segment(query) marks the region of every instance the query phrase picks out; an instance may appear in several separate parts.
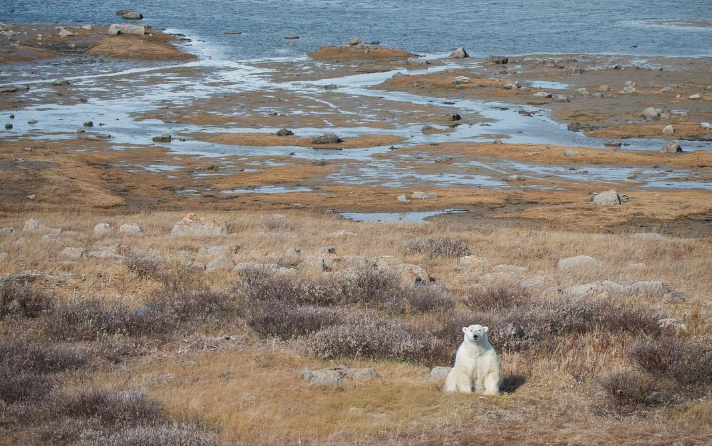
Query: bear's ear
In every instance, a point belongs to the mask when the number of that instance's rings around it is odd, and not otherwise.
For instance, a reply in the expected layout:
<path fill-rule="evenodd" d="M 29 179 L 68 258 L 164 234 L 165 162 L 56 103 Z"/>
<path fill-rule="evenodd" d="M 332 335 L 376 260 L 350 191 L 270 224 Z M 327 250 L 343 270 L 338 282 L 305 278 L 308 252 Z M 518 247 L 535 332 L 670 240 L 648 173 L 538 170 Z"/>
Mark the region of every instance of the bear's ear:
<path fill-rule="evenodd" d="M 463 327 L 462 330 L 465 334 L 466 333 L 468 328 L 469 327 Z"/>
<path fill-rule="evenodd" d="M 485 333 L 489 332 L 488 331 L 488 327 L 486 325 L 484 328 Z"/>

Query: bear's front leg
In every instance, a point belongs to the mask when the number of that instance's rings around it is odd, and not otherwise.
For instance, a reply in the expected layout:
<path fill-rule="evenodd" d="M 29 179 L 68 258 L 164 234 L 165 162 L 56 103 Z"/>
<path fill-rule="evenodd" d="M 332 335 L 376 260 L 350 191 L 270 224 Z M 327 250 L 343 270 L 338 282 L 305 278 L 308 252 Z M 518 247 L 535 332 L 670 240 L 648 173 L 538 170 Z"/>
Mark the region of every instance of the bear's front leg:
<path fill-rule="evenodd" d="M 499 393 L 500 376 L 498 371 L 492 371 L 488 373 L 484 380 L 483 386 L 484 388 L 484 395 L 498 395 Z"/>
<path fill-rule="evenodd" d="M 461 375 L 460 377 L 459 375 L 456 383 L 457 389 L 459 392 L 466 393 L 472 393 L 472 385 L 473 387 L 472 379 L 468 376 Z"/>

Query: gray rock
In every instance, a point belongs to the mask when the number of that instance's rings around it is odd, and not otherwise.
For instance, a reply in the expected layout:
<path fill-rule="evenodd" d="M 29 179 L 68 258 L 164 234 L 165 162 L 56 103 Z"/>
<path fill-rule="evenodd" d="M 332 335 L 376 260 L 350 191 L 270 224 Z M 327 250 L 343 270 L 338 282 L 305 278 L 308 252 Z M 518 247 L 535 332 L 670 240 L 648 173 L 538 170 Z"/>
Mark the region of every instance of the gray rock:
<path fill-rule="evenodd" d="M 621 147 L 622 145 L 623 144 L 619 141 L 606 141 L 605 143 L 604 141 L 604 146 L 609 147 Z"/>
<path fill-rule="evenodd" d="M 320 248 L 319 252 L 325 254 L 336 254 L 336 250 L 335 247 L 331 246 L 326 246 L 328 247 L 324 247 Z"/>
<path fill-rule="evenodd" d="M 576 150 L 572 149 L 567 149 L 564 151 L 564 155 L 567 156 L 574 156 L 579 154 L 580 153 Z"/>
<path fill-rule="evenodd" d="M 672 154 L 677 153 L 682 153 L 683 151 L 678 141 L 674 141 L 667 143 L 660 151 L 660 153 L 668 153 Z"/>
<path fill-rule="evenodd" d="M 663 237 L 660 233 L 652 232 L 639 232 L 641 233 L 636 233 L 632 234 L 632 237 L 639 238 L 644 238 L 659 239 Z"/>
<path fill-rule="evenodd" d="M 304 380 L 312 384 L 329 385 L 333 385 L 348 381 L 366 381 L 371 380 L 379 376 L 375 369 L 369 368 L 348 368 L 344 364 L 331 369 L 315 369 L 311 370 L 306 368 L 301 371 L 301 375 Z"/>
<path fill-rule="evenodd" d="M 290 34 L 286 36 L 283 38 L 286 40 L 296 40 L 300 39 L 300 37 L 294 34 Z"/>
<path fill-rule="evenodd" d="M 434 192 L 426 192 L 419 191 L 411 193 L 411 197 L 413 199 L 433 199 L 438 197 L 438 194 Z"/>
<path fill-rule="evenodd" d="M 143 15 L 141 13 L 134 11 L 128 11 L 123 14 L 120 16 L 124 19 L 129 20 L 139 20 L 143 19 Z"/>
<path fill-rule="evenodd" d="M 464 76 L 457 76 L 453 79 L 452 84 L 452 85 L 456 85 L 469 84 L 471 80 L 468 77 Z"/>
<path fill-rule="evenodd" d="M 279 130 L 276 133 L 277 136 L 290 136 L 294 135 L 294 134 L 291 130 L 284 128 Z"/>
<path fill-rule="evenodd" d="M 65 79 L 57 79 L 58 80 L 54 80 L 52 83 L 53 86 L 68 86 L 71 84 Z"/>
<path fill-rule="evenodd" d="M 88 252 L 84 249 L 73 247 L 65 247 L 60 253 L 61 256 L 73 259 L 77 259 L 89 256 L 88 255 Z"/>
<path fill-rule="evenodd" d="M 8 258 L 9 256 L 10 255 L 6 252 L 0 252 L 0 260 L 3 260 Z"/>
<path fill-rule="evenodd" d="M 96 250 L 88 252 L 85 257 L 92 258 L 104 259 L 117 260 L 123 260 L 126 258 L 118 253 L 118 245 L 113 245 L 115 246 L 101 247 Z"/>
<path fill-rule="evenodd" d="M 596 205 L 606 206 L 623 204 L 618 192 L 614 190 L 611 190 L 600 193 L 593 195 L 593 203 Z"/>
<path fill-rule="evenodd" d="M 552 98 L 552 94 L 549 92 L 541 91 L 543 92 L 538 92 L 533 94 L 533 97 L 538 98 Z"/>
<path fill-rule="evenodd" d="M 233 260 L 226 257 L 220 257 L 207 263 L 205 269 L 208 271 L 226 270 L 230 270 L 235 269 L 236 265 Z"/>
<path fill-rule="evenodd" d="M 0 86 L 0 93 L 13 93 L 17 91 L 19 89 L 15 86 Z"/>
<path fill-rule="evenodd" d="M 397 199 L 398 202 L 407 202 L 409 201 L 406 196 L 405 194 L 402 194 L 398 196 Z"/>
<path fill-rule="evenodd" d="M 11 235 L 15 233 L 16 232 L 13 227 L 2 227 L 4 228 L 0 228 L 0 235 Z"/>
<path fill-rule="evenodd" d="M 437 366 L 431 370 L 430 375 L 430 380 L 438 382 L 444 382 L 452 368 L 451 367 Z"/>
<path fill-rule="evenodd" d="M 350 46 L 364 46 L 364 42 L 361 40 L 357 38 L 353 38 L 348 44 Z"/>
<path fill-rule="evenodd" d="M 557 265 L 560 270 L 582 269 L 585 268 L 598 268 L 602 266 L 603 262 L 592 257 L 584 255 L 576 256 L 559 260 Z"/>
<path fill-rule="evenodd" d="M 143 233 L 142 229 L 138 223 L 125 223 L 120 226 L 119 231 L 120 233 L 130 235 L 138 235 Z"/>
<path fill-rule="evenodd" d="M 469 55 L 464 48 L 460 47 L 453 51 L 448 57 L 448 58 L 453 59 L 458 59 L 465 58 L 469 57 Z"/>
<path fill-rule="evenodd" d="M 171 236 L 222 236 L 228 234 L 226 224 L 207 219 L 191 213 L 186 216 L 179 222 L 175 224 L 171 231 Z"/>
<path fill-rule="evenodd" d="M 313 138 L 311 141 L 312 144 L 337 144 L 342 142 L 342 140 L 339 136 L 334 133 L 327 133 L 320 136 Z"/>
<path fill-rule="evenodd" d="M 689 99 L 693 100 L 697 100 L 701 99 L 701 95 L 699 94 L 694 94 L 689 96 Z"/>
<path fill-rule="evenodd" d="M 661 119 L 662 109 L 658 109 L 653 107 L 647 107 L 642 113 L 643 117 L 647 120 L 657 120 Z"/>
<path fill-rule="evenodd" d="M 667 125 L 667 126 L 663 128 L 662 133 L 670 135 L 675 133 L 674 127 L 671 125 Z"/>
<path fill-rule="evenodd" d="M 209 256 L 213 255 L 233 253 L 236 252 L 236 245 L 224 244 L 226 245 L 205 246 L 201 247 L 198 252 L 201 255 Z"/>
<path fill-rule="evenodd" d="M 100 223 L 96 224 L 93 230 L 95 236 L 97 237 L 101 237 L 105 235 L 109 234 L 113 232 L 113 230 L 112 226 L 108 223 Z"/>
<path fill-rule="evenodd" d="M 24 223 L 23 230 L 25 232 L 46 233 L 59 234 L 61 231 L 61 229 L 51 228 L 46 226 L 37 220 L 38 219 L 31 218 Z"/>
<path fill-rule="evenodd" d="M 426 59 L 422 58 L 408 58 L 406 61 L 407 65 L 409 65 L 426 66 L 430 64 L 430 61 Z"/>
<path fill-rule="evenodd" d="M 61 28 L 59 33 L 59 37 L 64 38 L 69 37 L 74 35 L 75 34 L 65 28 Z"/>
<path fill-rule="evenodd" d="M 491 64 L 507 64 L 509 60 L 509 58 L 504 56 L 499 56 L 491 55 L 487 57 L 485 62 Z"/>
<path fill-rule="evenodd" d="M 570 101 L 568 97 L 569 96 L 567 96 L 563 94 L 557 94 L 553 96 L 552 101 L 552 102 L 563 103 L 567 103 Z"/>
<path fill-rule="evenodd" d="M 527 289 L 542 289 L 556 286 L 556 282 L 553 278 L 546 276 L 538 275 L 528 279 L 526 279 L 519 283 L 521 287 Z"/>
<path fill-rule="evenodd" d="M 563 289 L 562 292 L 564 296 L 569 297 L 580 298 L 590 296 L 597 296 L 606 293 L 612 294 L 621 292 L 623 288 L 617 283 L 610 281 L 600 281 L 591 283 L 573 286 Z"/>
<path fill-rule="evenodd" d="M 134 35 L 145 35 L 146 31 L 146 25 L 114 24 L 111 24 L 108 30 L 108 34 L 113 36 L 121 34 Z"/>

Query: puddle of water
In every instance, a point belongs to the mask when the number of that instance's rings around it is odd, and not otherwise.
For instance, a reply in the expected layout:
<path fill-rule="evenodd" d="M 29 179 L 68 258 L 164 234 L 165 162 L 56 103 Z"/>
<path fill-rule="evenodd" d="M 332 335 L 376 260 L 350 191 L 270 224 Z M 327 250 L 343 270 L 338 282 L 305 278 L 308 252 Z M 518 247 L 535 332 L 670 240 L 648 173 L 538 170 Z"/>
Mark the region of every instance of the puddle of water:
<path fill-rule="evenodd" d="M 540 81 L 530 81 L 529 83 L 531 88 L 560 90 L 568 89 L 569 85 L 564 83 L 547 81 Z"/>
<path fill-rule="evenodd" d="M 426 219 L 430 217 L 441 215 L 464 213 L 469 211 L 462 209 L 445 209 L 447 210 L 416 212 L 394 213 L 352 213 L 344 212 L 339 215 L 349 220 L 358 222 L 375 223 L 429 223 Z"/>
<path fill-rule="evenodd" d="M 260 187 L 240 189 L 224 190 L 223 189 L 222 193 L 231 194 L 235 194 L 242 193 L 247 194 L 251 193 L 262 194 L 277 194 L 281 193 L 302 192 L 310 192 L 314 190 L 307 187 L 295 187 L 291 188 L 279 186 L 262 186 Z"/>

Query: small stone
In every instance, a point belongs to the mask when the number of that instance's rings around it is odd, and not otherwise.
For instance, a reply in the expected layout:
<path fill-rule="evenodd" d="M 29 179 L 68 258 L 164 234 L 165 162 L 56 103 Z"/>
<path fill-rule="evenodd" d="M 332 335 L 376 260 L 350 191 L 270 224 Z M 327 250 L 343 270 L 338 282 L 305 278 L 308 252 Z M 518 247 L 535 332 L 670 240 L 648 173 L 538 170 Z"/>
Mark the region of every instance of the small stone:
<path fill-rule="evenodd" d="M 609 147 L 621 147 L 621 145 L 622 145 L 620 141 L 606 141 L 604 144 L 604 146 Z"/>
<path fill-rule="evenodd" d="M 405 194 L 402 194 L 397 197 L 397 201 L 402 202 L 407 202 L 409 201 L 406 196 Z"/>
<path fill-rule="evenodd" d="M 674 134 L 675 131 L 673 126 L 671 125 L 667 125 L 667 126 L 663 128 L 662 132 L 664 133 L 662 134 L 669 134 L 667 135 Z"/>
<path fill-rule="evenodd" d="M 570 101 L 569 100 L 568 96 L 561 94 L 557 94 L 553 96 L 552 101 L 553 102 L 563 103 L 567 103 Z"/>
<path fill-rule="evenodd" d="M 447 119 L 450 121 L 460 121 L 462 116 L 456 113 L 455 114 L 451 114 L 447 116 Z"/>
<path fill-rule="evenodd" d="M 296 40 L 300 39 L 300 37 L 294 34 L 290 34 L 286 36 L 283 38 L 286 40 Z"/>
<path fill-rule="evenodd" d="M 227 235 L 227 224 L 216 222 L 199 216 L 195 214 L 190 213 L 179 222 L 175 224 L 171 231 L 171 236 L 188 236 L 192 235 L 203 236 L 218 236 Z"/>
<path fill-rule="evenodd" d="M 545 91 L 541 92 L 538 92 L 534 94 L 533 93 L 533 97 L 538 98 L 552 98 L 552 94 L 550 92 L 546 92 Z"/>
<path fill-rule="evenodd" d="M 94 125 L 93 121 L 88 121 L 83 123 L 84 127 L 93 127 Z"/>
<path fill-rule="evenodd" d="M 92 30 L 93 28 L 94 27 L 90 24 L 87 24 L 80 27 L 84 30 Z"/>
<path fill-rule="evenodd" d="M 229 270 L 235 269 L 236 265 L 232 259 L 225 257 L 220 257 L 211 261 L 206 264 L 206 271 Z"/>
<path fill-rule="evenodd" d="M 58 79 L 52 82 L 53 87 L 54 86 L 68 86 L 71 84 L 65 79 Z"/>
<path fill-rule="evenodd" d="M 61 256 L 73 259 L 77 259 L 89 256 L 88 255 L 88 252 L 84 249 L 72 247 L 65 247 L 60 253 Z"/>
<path fill-rule="evenodd" d="M 694 94 L 689 96 L 689 99 L 693 100 L 697 100 L 701 99 L 701 95 L 699 94 Z"/>
<path fill-rule="evenodd" d="M 108 30 L 108 34 L 114 36 L 121 34 L 138 35 L 145 35 L 146 31 L 146 25 L 114 24 L 111 24 Z"/>
<path fill-rule="evenodd" d="M 610 87 L 609 86 L 604 84 L 598 87 L 598 91 L 603 92 L 608 92 L 610 91 Z"/>
<path fill-rule="evenodd" d="M 34 201 L 36 197 L 35 193 L 30 195 L 29 194 L 26 198 L 32 201 Z"/>
<path fill-rule="evenodd" d="M 279 130 L 276 133 L 277 136 L 290 136 L 294 135 L 294 134 L 291 130 L 284 128 Z"/>
<path fill-rule="evenodd" d="M 7 130 L 9 130 L 13 129 L 13 124 L 7 123 L 9 124 L 5 124 L 4 128 Z"/>
<path fill-rule="evenodd" d="M 64 38 L 69 37 L 74 35 L 74 33 L 73 33 L 68 30 L 64 28 L 62 28 L 59 33 L 59 37 Z"/>
<path fill-rule="evenodd" d="M 580 153 L 576 150 L 572 149 L 567 149 L 564 151 L 564 155 L 567 156 L 574 156 L 579 154 Z"/>
<path fill-rule="evenodd" d="M 453 79 L 452 84 L 453 85 L 459 85 L 468 84 L 470 83 L 470 79 L 468 77 L 464 76 L 457 76 Z"/>

